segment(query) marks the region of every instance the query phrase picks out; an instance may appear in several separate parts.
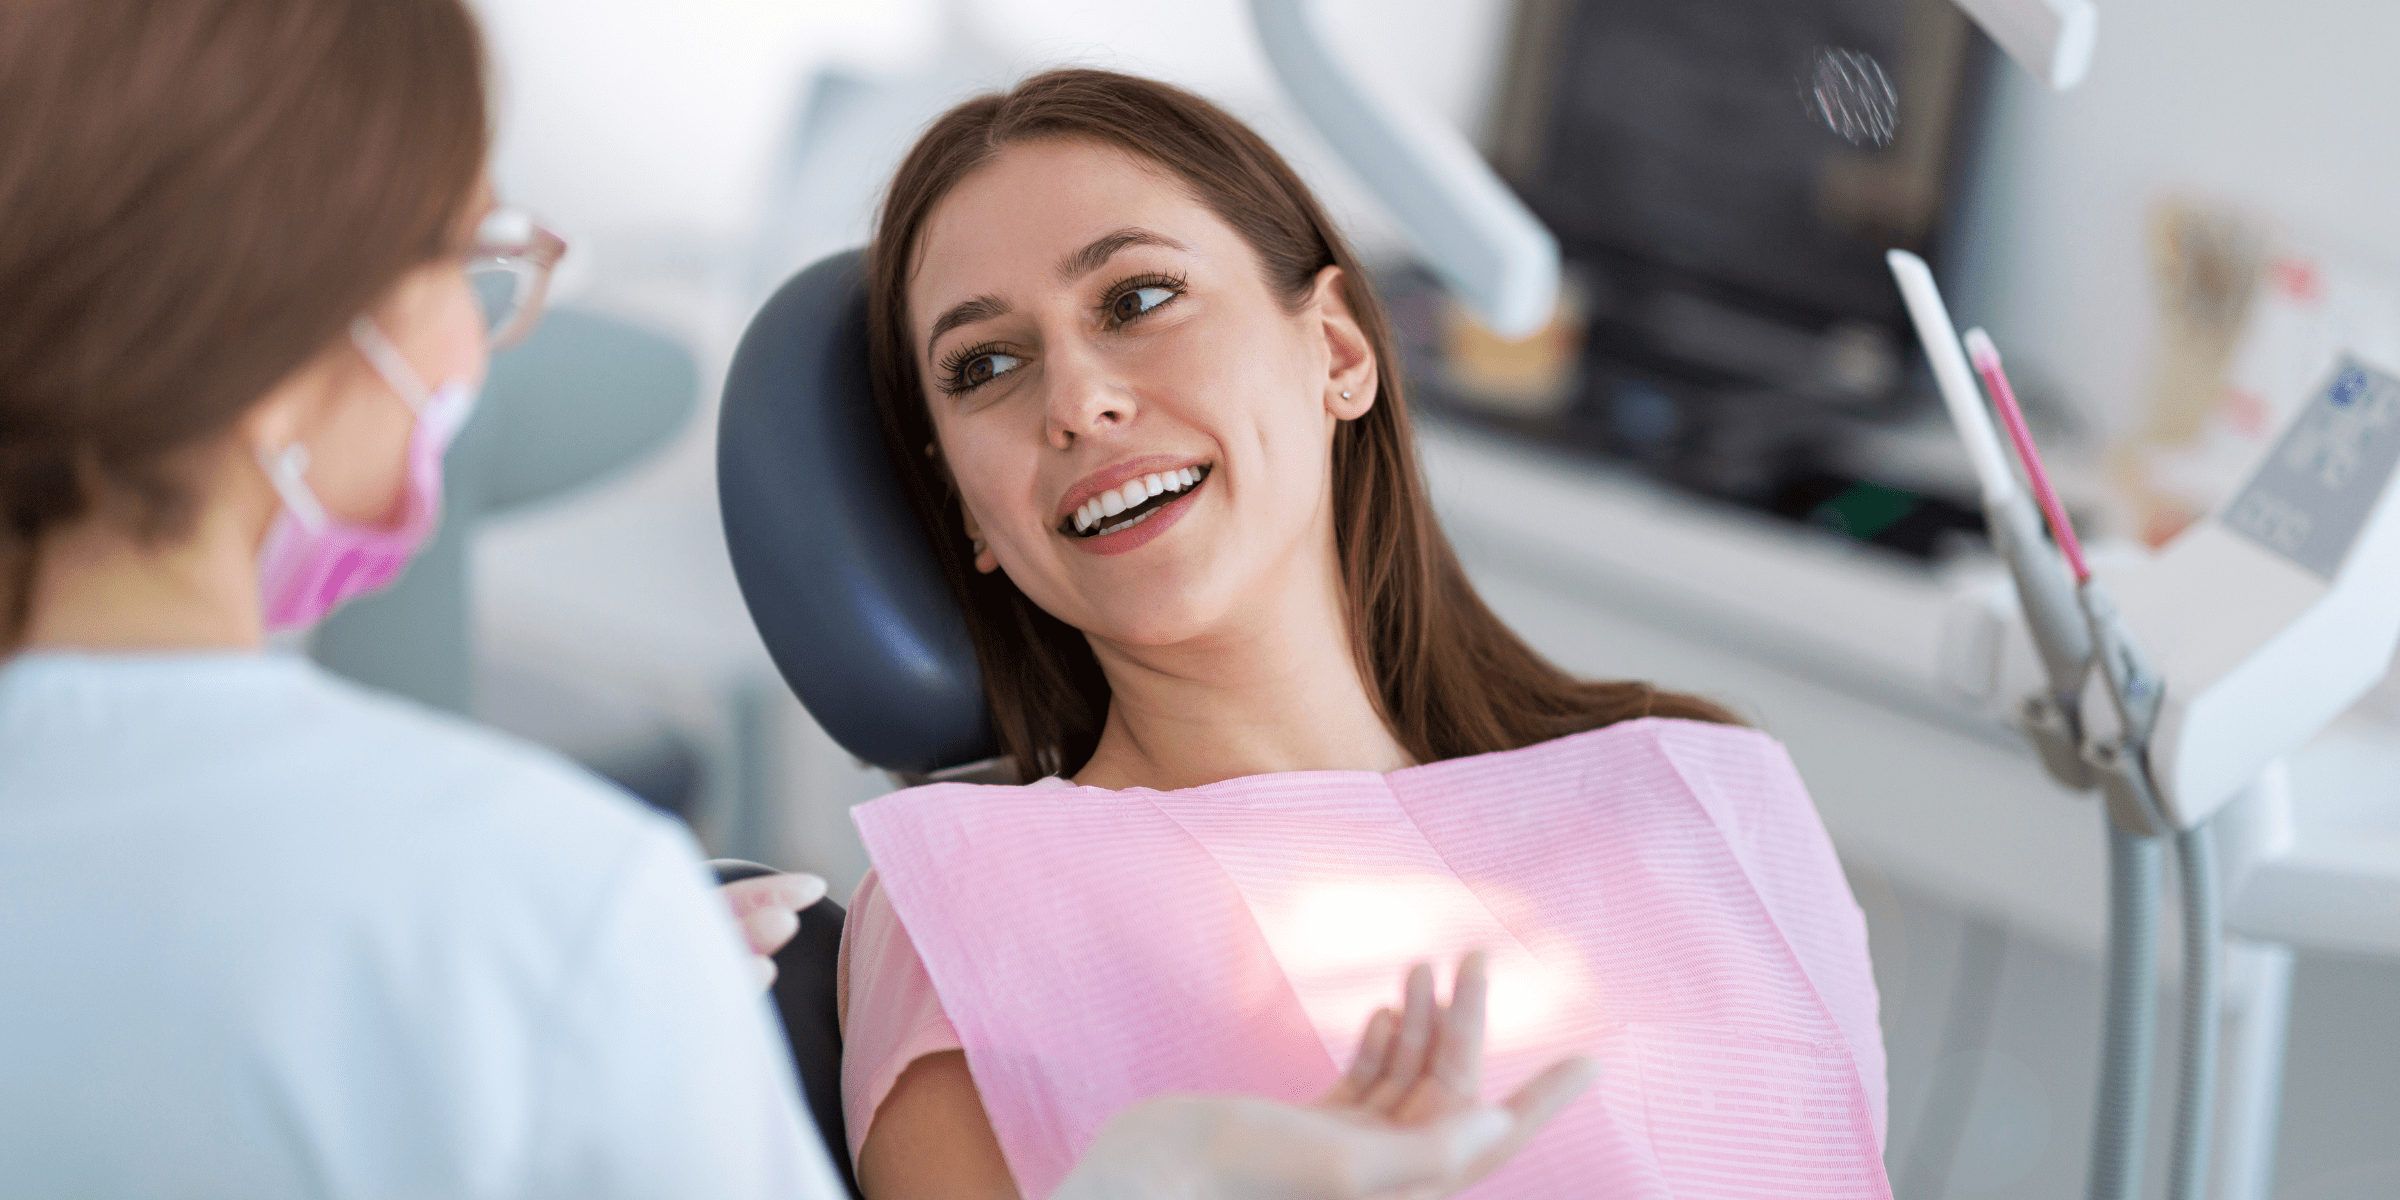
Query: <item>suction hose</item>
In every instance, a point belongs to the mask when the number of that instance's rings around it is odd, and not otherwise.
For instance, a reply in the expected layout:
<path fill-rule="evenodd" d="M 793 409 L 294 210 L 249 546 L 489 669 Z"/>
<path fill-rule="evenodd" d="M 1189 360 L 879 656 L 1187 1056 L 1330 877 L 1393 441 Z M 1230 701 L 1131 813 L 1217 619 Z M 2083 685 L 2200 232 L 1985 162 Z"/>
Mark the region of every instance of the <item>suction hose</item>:
<path fill-rule="evenodd" d="M 2107 989 L 2099 1088 L 2087 1197 L 2091 1200 L 2138 1200 L 2147 1139 L 2146 1130 L 2155 1047 L 2158 988 L 2157 942 L 2162 853 L 2157 837 L 2123 830 L 2111 819 L 2108 830 L 2110 859 L 2110 917 Z"/>
<path fill-rule="evenodd" d="M 2222 902 L 2218 892 L 2213 829 L 2205 822 L 2176 836 L 2183 911 L 2183 982 L 2178 1106 L 2172 1146 L 2169 1200 L 2203 1200 L 2210 1163 L 2210 1143 L 2221 1017 Z"/>

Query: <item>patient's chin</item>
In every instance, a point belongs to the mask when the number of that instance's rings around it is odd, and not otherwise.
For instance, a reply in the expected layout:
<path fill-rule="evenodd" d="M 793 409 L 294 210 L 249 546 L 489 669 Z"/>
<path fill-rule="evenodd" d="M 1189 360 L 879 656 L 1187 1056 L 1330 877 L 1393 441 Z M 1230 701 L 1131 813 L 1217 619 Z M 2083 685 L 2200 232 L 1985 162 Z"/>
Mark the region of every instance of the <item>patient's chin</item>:
<path fill-rule="evenodd" d="M 1208 641 L 1211 634 L 1228 625 L 1223 608 L 1180 601 L 1153 605 L 1110 605 L 1083 629 L 1087 635 L 1128 647 L 1162 648 Z"/>

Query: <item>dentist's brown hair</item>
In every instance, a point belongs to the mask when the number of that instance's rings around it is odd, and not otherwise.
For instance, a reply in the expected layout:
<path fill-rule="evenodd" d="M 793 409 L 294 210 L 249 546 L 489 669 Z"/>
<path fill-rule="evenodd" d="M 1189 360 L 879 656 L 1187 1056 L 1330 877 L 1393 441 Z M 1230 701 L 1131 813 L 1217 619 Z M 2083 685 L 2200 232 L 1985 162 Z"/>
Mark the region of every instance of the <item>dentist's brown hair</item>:
<path fill-rule="evenodd" d="M 42 535 L 98 511 L 157 543 L 184 537 L 193 514 L 196 457 L 287 376 L 339 341 L 345 327 L 411 270 L 451 251 L 481 178 L 487 145 L 484 45 L 461 0 L 0 0 L 0 655 L 19 637 Z"/>
<path fill-rule="evenodd" d="M 1419 763 L 1512 749 L 1646 715 L 1735 723 L 1723 707 L 1637 681 L 1580 681 L 1536 654 L 1482 603 L 1440 528 L 1422 486 L 1390 322 L 1353 253 L 1301 179 L 1257 134 L 1205 99 L 1163 83 L 1106 71 L 1067 68 L 1032 77 L 1009 91 L 975 97 L 936 120 L 904 160 L 886 197 L 868 259 L 871 361 L 886 448 L 968 621 L 996 733 L 1023 780 L 1078 771 L 1097 746 L 1111 695 L 1086 636 L 1037 607 L 1002 574 L 975 572 L 957 498 L 926 449 L 935 437 L 909 332 L 906 289 L 930 214 L 959 182 L 1011 144 L 1057 138 L 1085 139 L 1130 153 L 1171 173 L 1257 253 L 1270 286 L 1297 309 L 1326 265 L 1341 267 L 1348 301 L 1379 362 L 1379 392 L 1366 414 L 1339 427 L 1332 450 L 1337 546 L 1354 660 L 1393 735 Z"/>

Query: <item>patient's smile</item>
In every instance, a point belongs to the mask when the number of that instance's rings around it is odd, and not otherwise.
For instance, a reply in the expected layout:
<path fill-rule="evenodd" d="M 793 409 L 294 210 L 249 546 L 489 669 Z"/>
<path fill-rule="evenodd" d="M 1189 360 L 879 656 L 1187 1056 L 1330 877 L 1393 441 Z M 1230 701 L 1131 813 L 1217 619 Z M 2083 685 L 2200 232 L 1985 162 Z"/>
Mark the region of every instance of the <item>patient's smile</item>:
<path fill-rule="evenodd" d="M 1059 523 L 1059 532 L 1069 537 L 1092 538 L 1123 531 L 1145 522 L 1162 509 L 1186 497 L 1206 479 L 1212 470 L 1211 464 L 1198 464 L 1177 469 L 1152 473 L 1125 481 L 1119 487 L 1104 490 L 1079 504 Z"/>

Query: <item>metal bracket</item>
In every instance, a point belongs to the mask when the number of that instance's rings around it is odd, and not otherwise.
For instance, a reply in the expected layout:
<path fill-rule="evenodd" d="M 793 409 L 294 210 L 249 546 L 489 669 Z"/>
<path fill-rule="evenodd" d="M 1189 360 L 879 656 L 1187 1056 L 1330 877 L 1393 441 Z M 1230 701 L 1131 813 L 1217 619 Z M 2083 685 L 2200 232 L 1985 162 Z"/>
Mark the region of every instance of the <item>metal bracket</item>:
<path fill-rule="evenodd" d="M 2022 729 L 2036 748 L 2049 772 L 2062 786 L 2075 791 L 2089 790 L 2095 783 L 2093 771 L 2084 754 L 2082 731 L 2076 713 L 2051 697 L 2036 695 L 2027 698 L 2023 704 L 2020 721 Z"/>

